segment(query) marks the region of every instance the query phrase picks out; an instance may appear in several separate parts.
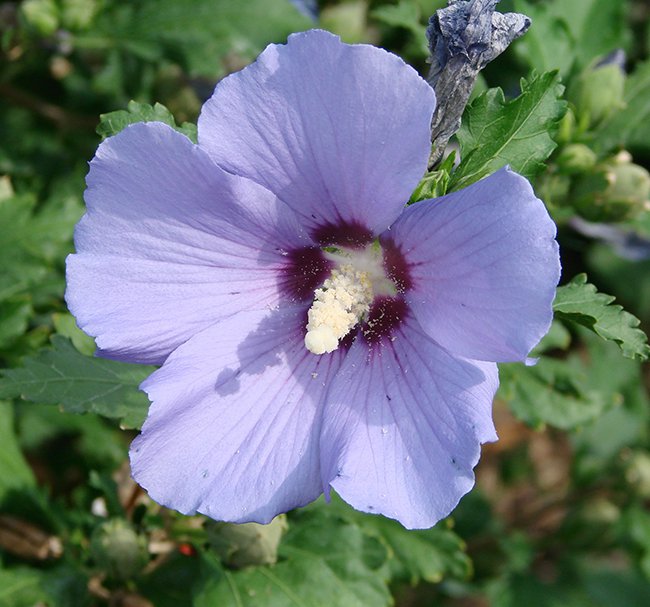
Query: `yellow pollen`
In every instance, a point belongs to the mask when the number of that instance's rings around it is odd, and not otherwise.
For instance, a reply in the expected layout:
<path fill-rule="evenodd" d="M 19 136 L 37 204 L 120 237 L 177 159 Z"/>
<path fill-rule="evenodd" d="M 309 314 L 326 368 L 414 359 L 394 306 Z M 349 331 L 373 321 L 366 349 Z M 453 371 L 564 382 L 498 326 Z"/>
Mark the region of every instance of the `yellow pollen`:
<path fill-rule="evenodd" d="M 306 326 L 305 345 L 310 352 L 318 355 L 331 352 L 338 348 L 339 342 L 361 319 L 369 310 L 369 306 L 373 299 L 372 283 L 367 272 L 357 270 L 350 264 L 345 264 L 332 271 L 331 275 L 315 293 L 314 303 L 308 312 L 308 322 Z"/>

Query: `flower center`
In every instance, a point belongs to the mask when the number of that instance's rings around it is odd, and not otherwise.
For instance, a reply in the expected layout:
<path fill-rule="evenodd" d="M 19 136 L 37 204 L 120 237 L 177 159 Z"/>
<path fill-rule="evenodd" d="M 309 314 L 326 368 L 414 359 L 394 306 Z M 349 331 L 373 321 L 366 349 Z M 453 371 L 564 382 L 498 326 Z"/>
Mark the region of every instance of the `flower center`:
<path fill-rule="evenodd" d="M 383 256 L 378 243 L 361 250 L 338 250 L 324 254 L 328 259 L 336 264 L 330 275 L 314 293 L 314 301 L 308 312 L 308 322 L 306 326 L 305 347 L 311 352 L 318 355 L 332 352 L 338 348 L 340 340 L 348 334 L 368 313 L 376 295 L 392 295 L 396 292 L 394 283 L 386 277 L 383 267 Z"/>

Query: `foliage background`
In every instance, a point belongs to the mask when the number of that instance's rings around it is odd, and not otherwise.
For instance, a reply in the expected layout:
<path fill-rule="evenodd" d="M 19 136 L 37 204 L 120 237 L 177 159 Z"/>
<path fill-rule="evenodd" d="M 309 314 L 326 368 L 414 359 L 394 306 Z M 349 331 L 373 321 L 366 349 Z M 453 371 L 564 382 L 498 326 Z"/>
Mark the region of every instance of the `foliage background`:
<path fill-rule="evenodd" d="M 125 452 L 148 406 L 137 386 L 151 369 L 92 358 L 94 343 L 77 329 L 63 302 L 65 257 L 72 249 L 72 228 L 83 212 L 84 175 L 98 142 L 131 121 L 159 119 L 177 125 L 190 135 L 201 105 L 219 78 L 248 64 L 268 42 L 282 42 L 290 32 L 321 26 L 352 42 L 369 42 L 392 49 L 426 75 L 426 20 L 444 1 L 426 0 L 320 2 L 318 21 L 288 0 L 27 0 L 0 3 L 0 367 L 0 604 L 7 607 L 120 605 L 125 606 L 366 606 L 625 607 L 650 604 L 650 475 L 647 346 L 635 319 L 600 292 L 610 293 L 647 328 L 650 322 L 650 215 L 641 177 L 629 193 L 612 192 L 605 174 L 631 162 L 619 152 L 627 149 L 637 165 L 650 167 L 650 10 L 643 0 L 503 0 L 498 9 L 520 11 L 534 18 L 531 30 L 484 71 L 455 143 L 463 162 L 454 170 L 450 162 L 425 179 L 414 199 L 460 187 L 508 162 L 531 178 L 559 225 L 564 272 L 553 329 L 540 347 L 538 366 L 501 365 L 502 385 L 494 410 L 501 441 L 486 447 L 477 471 L 478 484 L 449 518 L 428 531 L 407 532 L 391 520 L 358 514 L 337 500 L 290 513 L 276 556 L 267 528 L 245 540 L 198 517 L 184 517 L 154 505 L 129 478 Z M 617 49 L 626 51 L 628 76 L 595 70 L 597 60 Z"/>

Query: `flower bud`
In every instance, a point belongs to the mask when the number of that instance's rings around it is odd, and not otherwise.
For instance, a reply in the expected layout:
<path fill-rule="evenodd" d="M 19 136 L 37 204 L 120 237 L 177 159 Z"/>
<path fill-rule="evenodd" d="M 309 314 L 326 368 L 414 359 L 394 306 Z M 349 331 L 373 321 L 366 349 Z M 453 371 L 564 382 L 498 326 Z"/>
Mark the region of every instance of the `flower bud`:
<path fill-rule="evenodd" d="M 568 175 L 559 173 L 558 171 L 548 171 L 540 175 L 536 183 L 536 189 L 541 198 L 551 207 L 558 207 L 566 205 L 571 185 L 571 179 Z"/>
<path fill-rule="evenodd" d="M 602 222 L 612 222 L 621 221 L 633 218 L 648 207 L 650 198 L 650 173 L 642 167 L 631 162 L 628 154 L 624 152 L 612 159 L 600 165 L 591 173 L 579 177 L 574 183 L 571 191 L 572 201 L 579 213 L 588 220 Z"/>
<path fill-rule="evenodd" d="M 630 459 L 625 473 L 625 477 L 628 483 L 633 486 L 639 496 L 646 498 L 650 498 L 650 455 L 643 452 L 635 452 Z"/>
<path fill-rule="evenodd" d="M 624 106 L 624 95 L 625 73 L 617 63 L 606 63 L 604 64 L 593 64 L 584 70 L 578 77 L 569 92 L 569 98 L 575 105 L 579 124 L 593 127 L 599 124 L 617 110 Z"/>
<path fill-rule="evenodd" d="M 574 143 L 563 148 L 558 156 L 556 161 L 560 172 L 567 174 L 574 174 L 583 173 L 591 170 L 597 164 L 597 156 L 594 151 L 584 144 Z"/>
<path fill-rule="evenodd" d="M 145 538 L 137 534 L 127 521 L 120 519 L 114 519 L 105 522 L 96 529 L 91 537 L 90 552 L 98 568 L 110 578 L 121 581 L 127 580 L 138 574 L 147 562 L 148 558 Z"/>
<path fill-rule="evenodd" d="M 561 120 L 560 119 L 558 130 L 555 139 L 559 145 L 565 145 L 574 140 L 576 128 L 576 119 L 575 114 L 570 105 Z"/>
<path fill-rule="evenodd" d="M 209 521 L 206 525 L 206 529 L 211 546 L 225 565 L 234 568 L 242 568 L 247 566 L 256 565 L 274 564 L 277 560 L 278 547 L 282 536 L 288 527 L 285 515 L 280 515 L 266 525 L 254 523 L 234 524 Z"/>
<path fill-rule="evenodd" d="M 616 523 L 620 519 L 621 513 L 620 508 L 610 500 L 604 497 L 597 497 L 585 503 L 583 507 L 583 515 L 586 520 L 593 524 L 600 524 L 608 525 Z"/>

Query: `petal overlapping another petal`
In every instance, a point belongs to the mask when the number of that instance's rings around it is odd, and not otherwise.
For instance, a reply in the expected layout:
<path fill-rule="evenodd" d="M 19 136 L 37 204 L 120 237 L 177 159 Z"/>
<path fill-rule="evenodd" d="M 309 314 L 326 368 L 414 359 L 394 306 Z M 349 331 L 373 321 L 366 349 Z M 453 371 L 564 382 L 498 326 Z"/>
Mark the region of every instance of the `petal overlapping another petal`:
<path fill-rule="evenodd" d="M 219 520 L 235 522 L 268 522 L 279 513 L 307 504 L 322 494 L 319 442 L 323 397 L 327 385 L 340 366 L 341 353 L 318 357 L 307 352 L 303 344 L 306 309 L 283 306 L 280 310 L 266 313 L 250 312 L 236 315 L 202 332 L 177 349 L 161 368 L 142 385 L 152 401 L 149 416 L 131 449 L 131 464 L 134 477 L 157 502 L 187 514 L 200 512 Z"/>
<path fill-rule="evenodd" d="M 397 519 L 408 528 L 428 528 L 449 513 L 474 483 L 473 468 L 478 461 L 480 443 L 497 439 L 491 417 L 491 403 L 498 384 L 496 364 L 465 360 L 454 357 L 431 340 L 412 317 L 405 319 L 392 340 L 385 340 L 371 348 L 360 338 L 353 344 L 329 392 L 325 409 L 321 443 L 323 482 L 332 486 L 342 498 L 358 510 L 381 514 Z"/>
<path fill-rule="evenodd" d="M 410 288 L 405 296 L 418 321 L 433 339 L 451 352 L 467 358 L 499 362 L 522 361 L 548 330 L 552 319 L 552 304 L 560 272 L 558 246 L 555 240 L 556 229 L 542 202 L 536 198 L 528 181 L 507 168 L 462 190 L 435 200 L 424 201 L 408 207 L 382 239 L 392 247 L 400 250 L 406 262 Z"/>
<path fill-rule="evenodd" d="M 286 251 L 310 242 L 290 209 L 257 183 L 225 173 L 198 147 L 163 123 L 136 124 L 102 143 L 90 168 L 85 196 L 88 210 L 75 232 L 76 254 L 68 257 L 66 299 L 81 328 L 96 338 L 101 353 L 106 356 L 140 363 L 161 363 L 173 349 L 198 332 L 235 312 L 276 305 L 280 294 L 279 277 L 287 262 Z"/>
<path fill-rule="evenodd" d="M 433 91 L 417 73 L 396 56 L 369 45 L 345 45 L 335 36 L 322 30 L 291 35 L 286 45 L 270 45 L 253 64 L 221 81 L 199 117 L 199 143 L 219 165 L 231 172 L 257 181 L 272 191 L 303 217 L 305 224 L 314 229 L 343 224 L 361 226 L 376 234 L 387 228 L 401 211 L 425 169 L 430 149 L 429 128 L 435 102 Z"/>

